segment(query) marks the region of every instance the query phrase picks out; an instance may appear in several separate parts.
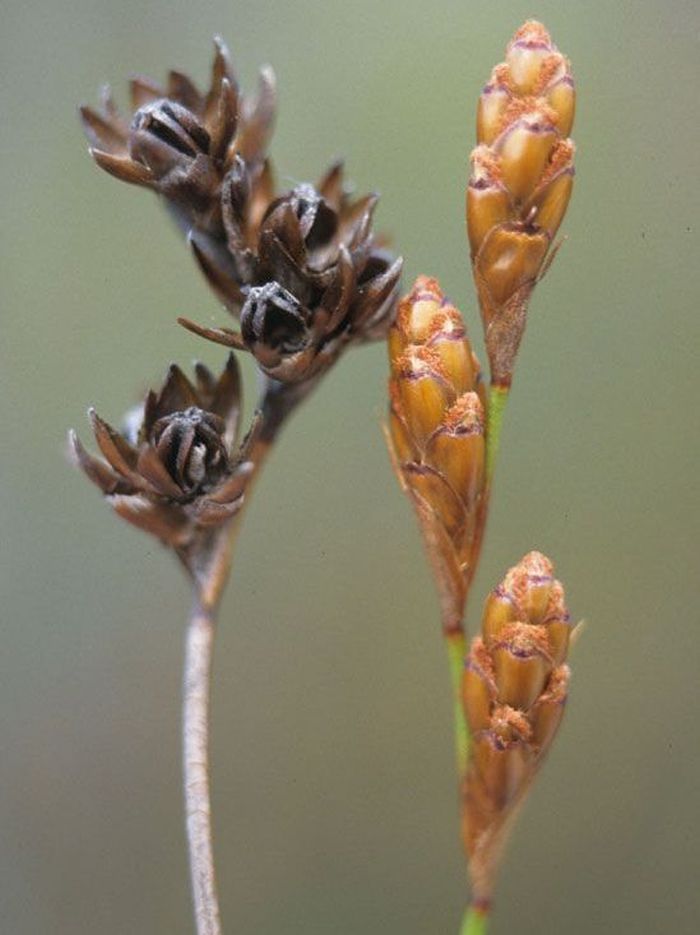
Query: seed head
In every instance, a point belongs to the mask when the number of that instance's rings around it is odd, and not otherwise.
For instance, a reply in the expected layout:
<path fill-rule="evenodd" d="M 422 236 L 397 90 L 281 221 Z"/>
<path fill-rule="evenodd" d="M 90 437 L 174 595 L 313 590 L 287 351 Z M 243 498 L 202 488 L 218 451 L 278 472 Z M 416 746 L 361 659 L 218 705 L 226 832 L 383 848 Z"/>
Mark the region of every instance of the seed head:
<path fill-rule="evenodd" d="M 120 116 L 109 91 L 104 92 L 102 109 L 81 108 L 84 128 L 93 146 L 91 153 L 101 167 L 122 180 L 150 188 L 162 195 L 188 238 L 194 257 L 217 297 L 241 323 L 241 333 L 227 328 L 205 328 L 182 318 L 181 323 L 199 335 L 229 347 L 251 351 L 267 377 L 286 383 L 304 383 L 324 372 L 347 346 L 385 337 L 394 315 L 402 262 L 384 249 L 372 232 L 372 217 L 378 198 L 373 194 L 354 200 L 344 184 L 342 163 L 335 163 L 316 185 L 305 183 L 278 194 L 267 152 L 274 117 L 275 85 L 271 69 L 262 69 L 258 93 L 251 98 L 242 96 L 225 46 L 217 39 L 210 90 L 203 95 L 188 77 L 172 71 L 164 89 L 143 78 L 131 82 L 133 114 L 129 120 Z"/>
<path fill-rule="evenodd" d="M 181 226 L 188 233 L 194 229 L 216 241 L 224 237 L 221 201 L 223 180 L 238 161 L 242 160 L 246 168 L 247 183 L 257 203 L 268 200 L 271 171 L 265 154 L 275 116 L 275 77 L 270 68 L 262 68 L 257 93 L 251 97 L 242 96 L 225 44 L 216 38 L 210 88 L 203 94 L 185 74 L 171 70 L 164 88 L 147 79 L 138 77 L 130 81 L 132 116 L 125 119 L 118 111 L 108 87 L 103 90 L 101 110 L 83 106 L 80 112 L 84 130 L 91 144 L 91 154 L 100 167 L 121 180 L 155 190 L 165 198 Z"/>
<path fill-rule="evenodd" d="M 435 279 L 419 277 L 409 295 L 400 302 L 397 319 L 389 334 L 390 377 L 390 408 L 388 438 L 399 479 L 414 503 L 436 575 L 443 605 L 443 618 L 447 629 L 460 629 L 467 587 L 472 577 L 478 552 L 479 514 L 484 505 L 485 404 L 479 364 L 470 346 L 459 311 L 448 302 Z"/>
<path fill-rule="evenodd" d="M 569 671 L 564 662 L 568 647 L 570 624 L 561 584 L 554 579 L 552 562 L 539 552 L 531 552 L 509 571 L 485 603 L 481 636 L 474 639 L 465 665 L 462 688 L 463 705 L 473 742 L 464 785 L 464 838 L 477 900 L 489 901 L 505 837 L 517 809 L 522 802 L 555 735 L 562 717 L 568 691 Z"/>
<path fill-rule="evenodd" d="M 573 184 L 574 145 L 568 137 L 574 118 L 575 94 L 569 61 L 555 47 L 543 25 L 530 20 L 516 33 L 507 50 L 505 62 L 496 66 L 480 98 L 477 117 L 477 146 L 471 156 L 471 172 L 467 190 L 467 227 L 473 271 L 479 299 L 493 383 L 509 386 L 524 327 L 530 294 L 553 255 L 552 243 L 567 208 Z"/>
<path fill-rule="evenodd" d="M 118 514 L 133 524 L 155 535 L 166 544 L 181 549 L 188 547 L 198 533 L 226 522 L 240 507 L 252 464 L 247 458 L 249 439 L 239 449 L 236 445 L 240 407 L 240 379 L 235 359 L 231 355 L 220 377 L 216 380 L 208 369 L 199 363 L 195 369 L 195 383 L 191 382 L 177 366 L 172 365 L 160 392 L 149 392 L 137 419 L 130 417 L 124 432 L 118 432 L 91 409 L 89 413 L 95 439 L 104 459 L 90 456 L 73 431 L 69 437 L 70 450 L 75 462 L 100 489 Z"/>
<path fill-rule="evenodd" d="M 224 200 L 224 216 L 228 237 L 227 254 L 203 242 L 195 244 L 200 265 L 229 310 L 240 318 L 241 331 L 203 328 L 185 319 L 180 322 L 194 332 L 229 347 L 244 348 L 252 352 L 262 370 L 272 378 L 287 383 L 306 382 L 327 370 L 347 346 L 384 337 L 393 319 L 402 264 L 376 243 L 370 224 L 377 199 L 373 195 L 353 202 L 342 186 L 342 169 L 338 164 L 317 185 L 301 184 L 272 202 L 255 232 L 246 227 L 245 214 L 238 207 L 246 199 L 233 183 L 228 187 L 228 201 Z"/>

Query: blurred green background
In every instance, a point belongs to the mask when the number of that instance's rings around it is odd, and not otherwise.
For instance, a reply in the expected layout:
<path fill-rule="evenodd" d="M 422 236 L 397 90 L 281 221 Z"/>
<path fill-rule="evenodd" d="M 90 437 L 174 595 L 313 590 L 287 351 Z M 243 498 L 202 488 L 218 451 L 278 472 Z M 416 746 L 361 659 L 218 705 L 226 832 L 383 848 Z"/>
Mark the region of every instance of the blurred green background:
<path fill-rule="evenodd" d="M 272 151 L 282 183 L 314 177 L 340 153 L 359 189 L 382 192 L 378 221 L 406 256 L 406 285 L 420 272 L 435 274 L 465 313 L 481 348 L 463 231 L 463 192 L 478 92 L 515 28 L 529 15 L 542 19 L 573 62 L 579 90 L 577 184 L 565 229 L 569 239 L 535 298 L 504 431 L 492 516 L 472 610 L 507 568 L 533 546 L 554 556 L 574 614 L 590 622 L 575 651 L 573 693 L 563 731 L 517 828 L 502 876 L 492 933 L 692 933 L 698 918 L 700 735 L 698 728 L 697 416 L 699 159 L 697 114 L 699 9 L 695 0 L 602 3 L 522 2 L 223 2 L 60 0 L 3 7 L 2 174 L 0 553 L 0 931 L 17 935 L 191 933 L 180 789 L 179 688 L 186 587 L 170 556 L 111 515 L 96 493 L 64 460 L 65 430 L 73 424 L 87 441 L 86 405 L 115 421 L 172 360 L 219 362 L 224 356 L 174 325 L 175 315 L 225 321 L 154 198 L 111 180 L 91 164 L 76 118 L 76 104 L 96 101 L 98 85 L 109 80 L 122 101 L 130 72 L 160 77 L 172 66 L 206 79 L 214 32 L 226 37 L 245 87 L 251 87 L 260 62 L 276 65 L 281 107 Z M 447 668 L 439 635 L 436 600 L 413 517 L 392 476 L 380 432 L 387 372 L 382 346 L 348 354 L 289 427 L 263 477 L 247 518 L 216 650 L 213 787 L 220 881 L 226 931 L 262 935 L 455 934 L 466 894 L 458 834 Z M 246 364 L 249 405 L 254 397 L 254 374 Z"/>

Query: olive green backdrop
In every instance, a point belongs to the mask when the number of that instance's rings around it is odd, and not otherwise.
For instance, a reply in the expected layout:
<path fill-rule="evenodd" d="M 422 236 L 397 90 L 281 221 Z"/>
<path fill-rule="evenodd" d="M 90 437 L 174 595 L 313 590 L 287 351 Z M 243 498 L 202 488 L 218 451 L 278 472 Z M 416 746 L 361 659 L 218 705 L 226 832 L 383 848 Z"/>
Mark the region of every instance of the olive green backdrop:
<path fill-rule="evenodd" d="M 283 182 L 313 178 L 340 153 L 359 189 L 382 192 L 378 220 L 406 257 L 406 285 L 420 272 L 435 274 L 462 309 L 481 348 L 463 231 L 463 195 L 477 94 L 516 26 L 529 15 L 541 18 L 573 62 L 579 90 L 577 184 L 565 228 L 569 240 L 536 295 L 505 426 L 493 510 L 473 605 L 524 552 L 536 546 L 554 557 L 574 614 L 589 621 L 573 656 L 574 689 L 564 727 L 514 836 L 501 881 L 492 933 L 692 933 L 697 922 L 699 744 L 697 515 L 698 191 L 698 8 L 696 2 L 415 2 L 411 0 L 162 2 L 57 1 L 2 4 L 2 139 L 0 606 L 0 931 L 17 935 L 186 935 L 192 931 L 180 802 L 179 685 L 186 587 L 169 555 L 115 518 L 64 458 L 65 430 L 73 424 L 88 440 L 87 404 L 114 421 L 174 359 L 185 364 L 198 355 L 215 366 L 224 356 L 174 325 L 176 314 L 223 323 L 224 318 L 154 198 L 100 174 L 87 155 L 74 110 L 109 79 L 123 101 L 126 77 L 137 70 L 159 78 L 172 66 L 206 78 L 215 31 L 226 37 L 245 86 L 253 85 L 257 64 L 271 60 L 278 73 L 281 105 L 272 154 Z M 289 426 L 251 504 L 225 606 L 216 657 L 213 752 L 216 841 L 226 932 L 244 935 L 453 935 L 466 892 L 458 835 L 448 684 L 435 597 L 413 517 L 390 472 L 380 431 L 386 372 L 384 348 L 377 346 L 348 354 Z M 254 398 L 254 374 L 246 364 L 248 403 Z"/>

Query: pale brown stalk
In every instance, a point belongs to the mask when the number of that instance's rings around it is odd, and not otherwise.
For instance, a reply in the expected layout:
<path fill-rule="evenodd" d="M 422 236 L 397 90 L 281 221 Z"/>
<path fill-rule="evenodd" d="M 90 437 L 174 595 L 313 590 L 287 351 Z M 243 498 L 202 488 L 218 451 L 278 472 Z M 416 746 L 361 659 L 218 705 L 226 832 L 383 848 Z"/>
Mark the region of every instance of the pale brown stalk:
<path fill-rule="evenodd" d="M 186 637 L 183 690 L 183 764 L 185 815 L 195 920 L 198 935 L 221 935 L 221 925 L 216 886 L 213 847 L 209 771 L 210 690 L 213 647 L 216 625 L 216 608 L 204 606 L 199 595 L 194 600 Z"/>
<path fill-rule="evenodd" d="M 203 548 L 196 554 L 181 557 L 193 580 L 193 603 L 186 633 L 183 678 L 183 781 L 186 830 L 194 913 L 197 935 L 222 935 L 214 858 L 210 777 L 210 708 L 213 650 L 221 599 L 230 575 L 234 548 L 244 511 L 240 509 L 225 529 L 217 531 L 209 549 Z M 247 483 L 245 503 L 249 501 L 255 481 L 272 447 L 276 435 L 284 422 L 311 387 L 302 392 L 297 388 L 290 394 L 277 385 L 267 382 L 261 405 L 262 423 L 249 454 L 254 469 Z"/>

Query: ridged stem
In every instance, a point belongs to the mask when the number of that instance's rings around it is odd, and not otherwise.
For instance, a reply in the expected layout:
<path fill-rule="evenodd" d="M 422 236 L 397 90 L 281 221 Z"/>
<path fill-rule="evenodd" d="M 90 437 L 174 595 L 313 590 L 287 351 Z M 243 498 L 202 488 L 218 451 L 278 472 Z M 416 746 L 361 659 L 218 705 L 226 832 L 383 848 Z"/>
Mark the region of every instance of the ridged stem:
<path fill-rule="evenodd" d="M 197 935 L 222 935 L 214 862 L 210 778 L 210 705 L 213 650 L 220 601 L 230 575 L 233 553 L 244 510 L 240 510 L 227 527 L 202 547 L 200 553 L 180 556 L 192 577 L 194 593 L 192 610 L 186 634 L 183 685 L 183 777 L 186 827 L 192 892 Z M 277 386 L 273 395 L 267 382 L 259 408 L 263 416 L 263 424 L 249 456 L 255 468 L 246 488 L 246 505 L 250 499 L 254 483 L 283 423 L 306 394 L 297 391 L 290 400 Z"/>
<path fill-rule="evenodd" d="M 466 647 L 466 642 L 464 632 L 449 632 L 446 637 L 448 656 L 453 697 L 454 715 L 455 745 L 457 769 L 460 783 L 466 772 L 470 746 L 470 736 L 464 713 L 461 696 L 461 689 Z"/>
<path fill-rule="evenodd" d="M 489 910 L 474 905 L 470 905 L 465 913 L 460 930 L 460 935 L 485 935 L 488 926 L 489 914 Z"/>
<path fill-rule="evenodd" d="M 197 935 L 221 935 L 221 925 L 216 887 L 213 848 L 209 778 L 209 741 L 211 672 L 213 648 L 216 625 L 214 609 L 203 606 L 196 596 L 186 638 L 183 690 L 183 770 L 186 826 L 190 864 L 190 873 Z"/>
<path fill-rule="evenodd" d="M 194 555 L 190 568 L 193 578 L 193 605 L 186 633 L 183 678 L 183 782 L 185 817 L 194 915 L 197 935 L 222 935 L 214 864 L 210 780 L 210 701 L 213 652 L 219 605 L 230 574 L 234 543 L 240 526 L 240 511 L 228 527 L 217 534 L 203 568 L 198 569 L 196 563 L 200 556 Z"/>
<path fill-rule="evenodd" d="M 494 473 L 499 447 L 503 418 L 509 395 L 510 387 L 492 383 L 489 394 L 488 417 L 486 440 L 486 470 L 487 482 L 489 486 Z"/>

